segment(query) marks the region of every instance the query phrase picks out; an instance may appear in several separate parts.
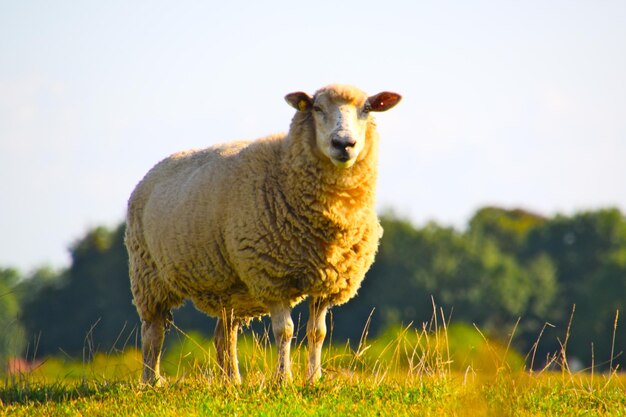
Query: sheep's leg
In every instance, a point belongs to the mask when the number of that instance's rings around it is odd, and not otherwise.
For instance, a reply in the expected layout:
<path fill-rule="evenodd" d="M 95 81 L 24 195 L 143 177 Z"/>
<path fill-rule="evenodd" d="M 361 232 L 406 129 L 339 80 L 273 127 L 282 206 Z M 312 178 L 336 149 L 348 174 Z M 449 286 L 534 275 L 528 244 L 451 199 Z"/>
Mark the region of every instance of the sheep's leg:
<path fill-rule="evenodd" d="M 307 324 L 307 333 L 309 356 L 307 372 L 307 382 L 312 383 L 319 379 L 322 375 L 321 368 L 321 361 L 322 347 L 327 331 L 325 320 L 328 309 L 328 303 L 317 299 L 311 299 L 309 306 L 309 318 Z"/>
<path fill-rule="evenodd" d="M 160 374 L 160 358 L 164 339 L 165 327 L 165 318 L 157 318 L 150 321 L 146 320 L 142 321 L 141 333 L 142 341 L 143 369 L 143 382 L 148 384 L 161 385 L 164 381 Z"/>
<path fill-rule="evenodd" d="M 237 352 L 237 342 L 239 326 L 239 321 L 235 319 L 230 315 L 225 315 L 218 319 L 214 333 L 218 365 L 227 379 L 236 384 L 241 383 L 241 377 L 239 371 Z"/>
<path fill-rule="evenodd" d="M 225 335 L 224 325 L 225 327 L 224 320 L 218 317 L 214 333 L 214 341 L 216 350 L 216 354 L 217 362 L 218 366 L 224 375 L 226 375 L 226 367 L 225 360 L 226 362 L 225 340 L 224 333 Z"/>
<path fill-rule="evenodd" d="M 294 331 L 294 325 L 291 316 L 291 309 L 287 306 L 281 304 L 277 304 L 270 307 L 270 312 L 273 332 L 278 351 L 277 378 L 279 382 L 291 382 L 292 377 L 290 362 L 290 346 Z"/>

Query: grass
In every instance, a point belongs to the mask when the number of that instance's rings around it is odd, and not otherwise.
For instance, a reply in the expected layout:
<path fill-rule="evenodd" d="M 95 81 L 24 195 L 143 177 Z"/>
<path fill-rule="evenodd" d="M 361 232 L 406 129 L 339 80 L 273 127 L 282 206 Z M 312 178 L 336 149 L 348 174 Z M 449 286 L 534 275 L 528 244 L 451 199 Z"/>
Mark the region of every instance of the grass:
<path fill-rule="evenodd" d="M 365 330 L 356 350 L 346 344 L 325 346 L 323 361 L 326 374 L 318 384 L 304 384 L 304 365 L 306 361 L 306 346 L 297 337 L 292 354 L 295 382 L 286 386 L 277 386 L 273 379 L 275 352 L 267 332 L 260 334 L 245 334 L 241 339 L 239 356 L 244 382 L 240 387 L 228 384 L 219 379 L 211 341 L 196 334 L 186 334 L 178 329 L 179 340 L 167 349 L 162 363 L 169 382 L 166 386 L 157 388 L 139 385 L 141 358 L 135 347 L 122 352 L 94 355 L 92 360 L 86 363 L 50 357 L 30 372 L 5 376 L 0 385 L 0 415 L 45 415 L 135 415 L 158 416 L 183 415 L 276 416 L 341 415 L 366 416 L 380 415 L 485 416 L 626 416 L 626 378 L 616 372 L 601 374 L 591 372 L 573 373 L 564 364 L 559 371 L 528 372 L 524 368 L 524 359 L 508 346 L 490 340 L 477 329 L 461 325 L 446 326 L 445 321 L 439 328 L 432 323 L 419 329 L 412 326 L 392 328 L 374 340 L 369 341 Z"/>
<path fill-rule="evenodd" d="M 310 386 L 299 383 L 282 387 L 253 380 L 236 387 L 217 381 L 210 381 L 198 376 L 175 380 L 163 388 L 142 387 L 134 381 L 105 381 L 96 379 L 80 381 L 60 381 L 53 383 L 23 381 L 3 387 L 1 391 L 2 404 L 0 413 L 11 415 L 164 415 L 243 415 L 276 416 L 327 415 L 392 415 L 527 416 L 547 416 L 584 415 L 613 416 L 626 415 L 626 400 L 623 377 L 603 376 L 592 381 L 589 375 L 542 374 L 533 376 L 523 373 L 500 374 L 468 379 L 462 374 L 453 373 L 449 375 L 407 380 L 395 377 L 379 381 L 370 376 L 337 375 L 325 378 L 318 384 Z"/>

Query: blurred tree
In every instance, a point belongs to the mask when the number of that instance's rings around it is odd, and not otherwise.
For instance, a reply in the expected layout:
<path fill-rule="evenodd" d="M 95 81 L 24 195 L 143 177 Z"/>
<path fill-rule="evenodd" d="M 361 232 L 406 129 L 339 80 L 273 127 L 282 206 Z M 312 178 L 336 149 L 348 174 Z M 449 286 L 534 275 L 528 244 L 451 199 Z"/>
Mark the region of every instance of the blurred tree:
<path fill-rule="evenodd" d="M 17 270 L 10 268 L 0 268 L 0 371 L 6 366 L 8 357 L 16 356 L 21 353 L 24 343 L 24 334 L 23 329 L 18 319 L 20 309 L 18 299 L 16 295 L 15 287 L 19 280 L 19 274 Z"/>
<path fill-rule="evenodd" d="M 348 334 L 352 339 L 359 336 L 359 329 L 349 322 L 364 323 L 373 306 L 379 313 L 372 318 L 371 330 L 375 333 L 381 329 L 394 324 L 414 322 L 420 324 L 431 320 L 433 313 L 432 296 L 437 304 L 456 321 L 475 323 L 494 336 L 506 338 L 518 318 L 524 316 L 524 325 L 519 329 L 524 346 L 528 345 L 525 332 L 538 330 L 543 322 L 542 316 L 550 309 L 556 290 L 554 267 L 547 256 L 537 257 L 527 264 L 521 265 L 514 256 L 501 252 L 496 239 L 475 239 L 473 235 L 461 233 L 453 229 L 430 223 L 420 229 L 415 228 L 407 221 L 388 216 L 382 217 L 382 224 L 385 230 L 377 258 L 365 281 L 358 297 L 343 307 L 348 314 L 337 315 L 335 319 L 337 329 L 341 335 Z"/>
<path fill-rule="evenodd" d="M 547 219 L 541 216 L 522 209 L 515 209 L 509 210 L 497 207 L 486 207 L 477 211 L 475 215 L 470 219 L 468 231 L 468 235 L 480 243 L 486 240 L 493 240 L 496 244 L 501 252 L 510 255 L 517 255 L 523 245 L 530 230 L 545 223 Z"/>
<path fill-rule="evenodd" d="M 564 339 L 572 305 L 577 305 L 568 347 L 569 355 L 577 357 L 590 366 L 591 358 L 591 344 L 593 343 L 596 362 L 609 361 L 613 331 L 614 318 L 617 310 L 626 311 L 626 219 L 618 209 L 603 209 L 601 210 L 579 213 L 570 217 L 558 216 L 531 231 L 520 254 L 521 259 L 531 259 L 538 255 L 548 256 L 555 265 L 559 283 L 558 293 L 553 309 L 557 314 L 556 323 L 561 331 L 560 338 Z M 626 333 L 617 331 L 615 352 L 620 352 L 626 350 Z M 626 364 L 623 354 L 613 363 Z"/>
<path fill-rule="evenodd" d="M 371 314 L 370 332 L 376 334 L 389 325 L 403 322 L 407 323 L 418 318 L 426 321 L 432 309 L 427 294 L 421 291 L 416 282 L 411 279 L 418 267 L 422 237 L 408 221 L 395 218 L 392 214 L 387 214 L 380 219 L 384 232 L 375 263 L 368 273 L 357 296 L 344 305 L 332 310 L 338 313 L 333 315 L 332 336 L 335 340 L 348 339 L 357 343 L 364 331 L 368 318 Z"/>
<path fill-rule="evenodd" d="M 101 226 L 91 230 L 71 248 L 72 262 L 70 268 L 54 276 L 50 276 L 49 271 L 41 271 L 23 284 L 24 301 L 23 320 L 29 334 L 34 340 L 31 350 L 43 355 L 55 353 L 60 350 L 70 355 L 82 355 L 87 357 L 98 350 L 120 349 L 129 344 L 134 345 L 138 337 L 136 332 L 138 321 L 137 315 L 132 305 L 128 277 L 128 257 L 123 243 L 124 225 L 111 231 Z"/>

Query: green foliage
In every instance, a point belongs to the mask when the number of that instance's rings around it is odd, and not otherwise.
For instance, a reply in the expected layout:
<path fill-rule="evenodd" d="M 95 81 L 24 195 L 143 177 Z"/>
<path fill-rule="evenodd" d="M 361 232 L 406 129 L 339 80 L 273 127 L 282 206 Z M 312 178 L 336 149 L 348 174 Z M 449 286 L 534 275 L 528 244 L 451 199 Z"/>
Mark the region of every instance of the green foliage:
<path fill-rule="evenodd" d="M 523 332 L 537 331 L 543 322 L 542 317 L 551 306 L 556 292 L 556 280 L 555 269 L 547 256 L 535 256 L 526 263 L 520 263 L 514 255 L 502 252 L 497 244 L 497 240 L 485 235 L 479 241 L 471 232 L 464 233 L 432 223 L 419 230 L 405 221 L 387 217 L 381 220 L 385 231 L 376 262 L 363 285 L 358 302 L 382 312 L 382 320 L 373 320 L 372 329 L 375 333 L 393 324 L 415 322 L 419 323 L 432 314 L 432 298 L 447 311 L 451 311 L 453 320 L 477 324 L 495 336 L 505 340 L 519 317 L 526 316 L 523 327 L 518 330 Z M 349 303 L 345 310 L 353 308 Z"/>
<path fill-rule="evenodd" d="M 513 255 L 517 254 L 523 245 L 529 231 L 545 223 L 548 220 L 539 215 L 520 209 L 508 210 L 495 207 L 486 207 L 479 210 L 470 220 L 468 234 L 475 240 L 481 242 L 487 240 L 491 240 L 495 242 L 501 251 L 507 254 Z"/>
<path fill-rule="evenodd" d="M 569 355 L 583 360 L 590 366 L 588 359 L 594 356 L 599 363 L 608 364 L 611 360 L 610 355 L 612 349 L 617 353 L 626 349 L 626 334 L 617 331 L 614 346 L 612 337 L 615 317 L 618 310 L 626 311 L 626 218 L 616 209 L 604 209 L 596 211 L 580 213 L 570 217 L 559 216 L 531 231 L 520 253 L 521 262 L 537 256 L 545 256 L 552 260 L 558 273 L 558 288 L 553 307 L 553 322 L 562 329 L 566 328 L 572 304 L 576 306 L 574 318 L 569 340 Z M 624 364 L 624 358 L 620 357 L 612 363 Z"/>
<path fill-rule="evenodd" d="M 23 329 L 18 319 L 20 311 L 19 301 L 16 295 L 15 287 L 19 279 L 19 273 L 14 269 L 0 269 L 0 371 L 6 366 L 8 357 L 19 355 L 22 351 L 24 340 Z"/>
<path fill-rule="evenodd" d="M 72 263 L 68 269 L 59 273 L 55 276 L 47 270 L 41 270 L 22 284 L 23 302 L 23 321 L 29 336 L 33 338 L 30 349 L 33 354 L 46 355 L 61 351 L 73 356 L 81 356 L 87 359 L 98 351 L 108 351 L 112 349 L 121 349 L 127 345 L 136 343 L 137 315 L 132 305 L 128 277 L 128 257 L 123 243 L 124 227 L 120 226 L 112 231 L 102 227 L 89 231 L 86 236 L 75 243 L 71 249 Z"/>

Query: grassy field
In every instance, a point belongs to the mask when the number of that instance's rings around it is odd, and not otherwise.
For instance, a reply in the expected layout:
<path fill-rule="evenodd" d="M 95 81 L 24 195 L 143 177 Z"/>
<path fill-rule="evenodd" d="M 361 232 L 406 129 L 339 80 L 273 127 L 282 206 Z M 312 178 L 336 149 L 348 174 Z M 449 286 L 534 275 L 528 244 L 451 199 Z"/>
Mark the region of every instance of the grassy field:
<path fill-rule="evenodd" d="M 626 378 L 617 373 L 599 374 L 592 372 L 572 373 L 565 367 L 559 368 L 557 355 L 549 369 L 533 373 L 523 370 L 524 359 L 505 345 L 490 341 L 475 329 L 460 325 L 433 331 L 408 327 L 392 329 L 371 342 L 364 337 L 354 350 L 348 345 L 326 347 L 324 355 L 325 375 L 319 383 L 309 386 L 302 381 L 307 347 L 298 341 L 293 348 L 294 384 L 278 387 L 272 379 L 275 355 L 267 334 L 243 336 L 240 345 L 240 360 L 244 383 L 238 387 L 221 382 L 210 341 L 196 335 L 179 333 L 179 340 L 168 347 L 162 364 L 169 384 L 158 388 L 142 386 L 139 382 L 141 359 L 137 349 L 129 348 L 121 352 L 99 353 L 83 363 L 59 358 L 47 358 L 30 371 L 4 376 L 0 389 L 0 415 L 54 415 L 64 416 L 137 415 L 156 416 L 185 415 L 270 416 L 337 415 L 368 416 L 372 415 L 495 416 L 626 416 Z"/>

